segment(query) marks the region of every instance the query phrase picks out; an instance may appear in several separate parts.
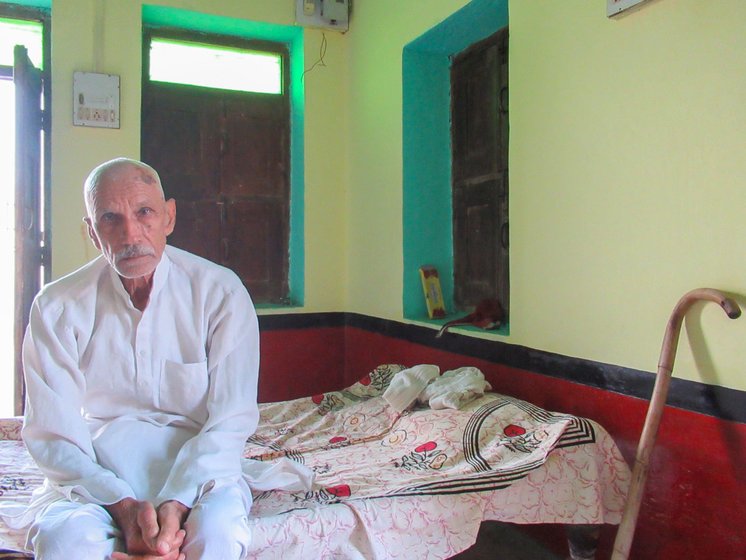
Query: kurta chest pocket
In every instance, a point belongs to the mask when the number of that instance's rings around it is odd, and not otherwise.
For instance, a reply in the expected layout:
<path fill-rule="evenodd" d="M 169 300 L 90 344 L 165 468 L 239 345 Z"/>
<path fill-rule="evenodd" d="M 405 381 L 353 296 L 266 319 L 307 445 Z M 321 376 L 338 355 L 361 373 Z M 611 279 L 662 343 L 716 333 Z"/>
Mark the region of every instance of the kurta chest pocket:
<path fill-rule="evenodd" d="M 192 363 L 180 363 L 168 360 L 163 360 L 159 389 L 160 408 L 167 412 L 192 416 L 199 415 L 199 410 L 206 401 L 209 384 L 207 361 Z"/>

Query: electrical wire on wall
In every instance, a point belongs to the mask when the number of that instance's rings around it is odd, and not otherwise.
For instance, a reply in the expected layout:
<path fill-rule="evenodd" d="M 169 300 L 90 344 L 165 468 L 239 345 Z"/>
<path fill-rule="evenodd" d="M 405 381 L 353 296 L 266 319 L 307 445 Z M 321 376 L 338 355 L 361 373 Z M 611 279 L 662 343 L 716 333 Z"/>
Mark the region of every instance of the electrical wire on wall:
<path fill-rule="evenodd" d="M 93 38 L 94 50 L 93 71 L 98 73 L 103 71 L 105 60 L 104 61 L 105 43 L 105 32 L 106 10 L 105 0 L 97 0 L 94 5 Z"/>
<path fill-rule="evenodd" d="M 326 52 L 327 46 L 327 42 L 326 38 L 325 33 L 322 33 L 322 38 L 319 50 L 319 56 L 317 60 L 307 69 L 303 73 L 301 79 L 304 80 L 306 74 L 310 72 L 318 66 L 321 67 L 326 67 L 324 59 Z"/>

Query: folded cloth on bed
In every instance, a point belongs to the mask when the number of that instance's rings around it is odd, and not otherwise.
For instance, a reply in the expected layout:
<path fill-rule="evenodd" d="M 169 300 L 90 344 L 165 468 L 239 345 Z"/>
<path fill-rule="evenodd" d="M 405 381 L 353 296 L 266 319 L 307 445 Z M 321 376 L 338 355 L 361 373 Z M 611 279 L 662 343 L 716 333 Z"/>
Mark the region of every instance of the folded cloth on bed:
<path fill-rule="evenodd" d="M 418 396 L 416 401 L 428 404 L 433 409 L 459 409 L 475 399 L 484 395 L 485 391 L 489 391 L 491 387 L 480 370 L 474 367 L 464 367 L 454 370 L 446 371 L 439 377 L 430 382 Z"/>
<path fill-rule="evenodd" d="M 459 409 L 488 391 L 491 387 L 480 370 L 474 367 L 463 367 L 448 371 L 439 376 L 439 368 L 433 365 L 421 364 L 401 371 L 395 374 L 383 395 L 384 400 L 397 412 L 401 413 L 409 408 L 416 402 L 429 405 L 433 409 Z"/>
<path fill-rule="evenodd" d="M 437 377 L 440 371 L 438 366 L 422 364 L 401 371 L 395 374 L 391 380 L 388 387 L 382 395 L 383 399 L 397 412 L 401 413 L 412 405 L 421 393 L 428 385 L 431 381 Z"/>
<path fill-rule="evenodd" d="M 266 462 L 244 459 L 241 464 L 245 479 L 253 491 L 259 491 L 280 490 L 289 492 L 312 491 L 315 475 L 312 470 L 296 461 L 283 457 Z"/>

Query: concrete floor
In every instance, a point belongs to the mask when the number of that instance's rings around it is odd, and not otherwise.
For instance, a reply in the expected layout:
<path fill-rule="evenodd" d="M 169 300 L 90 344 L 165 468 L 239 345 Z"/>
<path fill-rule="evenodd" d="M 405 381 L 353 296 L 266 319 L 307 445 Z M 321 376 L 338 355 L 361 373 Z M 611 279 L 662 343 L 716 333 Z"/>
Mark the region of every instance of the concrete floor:
<path fill-rule="evenodd" d="M 554 553 L 515 526 L 507 523 L 489 522 L 483 522 L 480 528 L 476 544 L 469 549 L 455 556 L 450 560 L 564 560 L 565 556 L 560 556 Z"/>

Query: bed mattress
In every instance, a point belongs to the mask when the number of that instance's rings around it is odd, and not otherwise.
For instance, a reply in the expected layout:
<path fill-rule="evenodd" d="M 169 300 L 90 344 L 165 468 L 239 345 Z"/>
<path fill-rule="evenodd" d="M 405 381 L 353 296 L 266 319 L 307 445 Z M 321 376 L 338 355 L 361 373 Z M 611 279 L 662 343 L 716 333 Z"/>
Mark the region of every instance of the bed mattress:
<path fill-rule="evenodd" d="M 308 466 L 316 475 L 315 487 L 308 492 L 256 491 L 250 518 L 253 531 L 252 557 L 264 559 L 321 558 L 375 559 L 380 558 L 449 558 L 474 544 L 481 521 L 493 520 L 517 523 L 616 524 L 620 521 L 631 472 L 611 437 L 601 426 L 591 420 L 545 410 L 509 396 L 489 392 L 460 409 L 433 410 L 424 405 L 396 414 L 381 396 L 392 378 L 404 366 L 382 365 L 346 389 L 290 401 L 260 405 L 261 415 L 259 430 L 246 442 L 244 457 L 265 462 L 286 457 Z M 44 480 L 20 440 L 20 420 L 0 421 L 0 500 L 24 502 Z M 0 522 L 0 548 L 22 551 L 24 534 Z"/>

